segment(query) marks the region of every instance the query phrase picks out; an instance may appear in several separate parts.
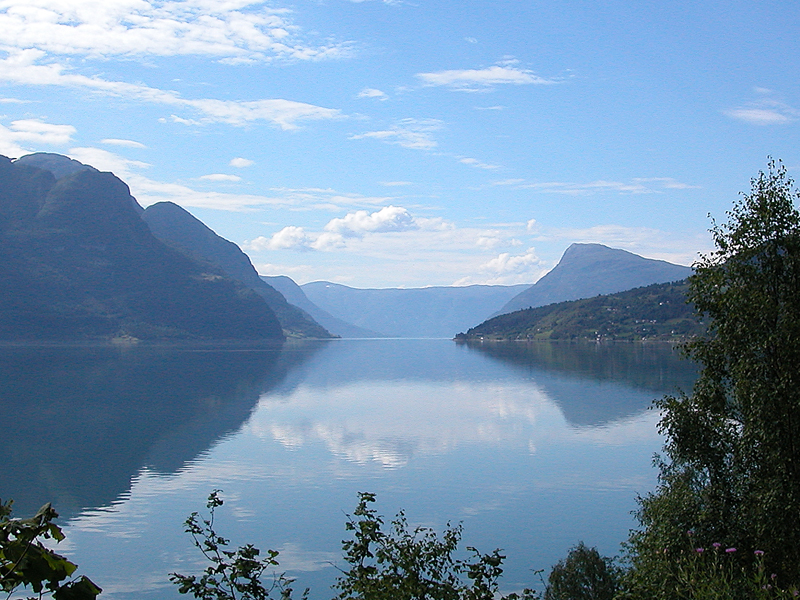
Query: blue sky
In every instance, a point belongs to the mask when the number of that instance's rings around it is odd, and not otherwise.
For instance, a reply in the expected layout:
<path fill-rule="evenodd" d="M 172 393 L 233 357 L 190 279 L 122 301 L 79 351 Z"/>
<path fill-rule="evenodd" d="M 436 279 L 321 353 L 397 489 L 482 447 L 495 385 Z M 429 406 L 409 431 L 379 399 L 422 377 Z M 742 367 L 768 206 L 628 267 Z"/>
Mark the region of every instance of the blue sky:
<path fill-rule="evenodd" d="M 143 206 L 170 199 L 243 248 L 262 275 L 287 274 L 299 283 L 324 279 L 358 287 L 533 283 L 554 265 L 570 242 L 596 242 L 687 265 L 710 246 L 708 213 L 720 220 L 771 155 L 783 161 L 795 177 L 800 166 L 800 9 L 795 2 L 588 2 L 372 0 L 219 1 L 77 0 L 0 1 L 0 153 L 14 158 L 33 151 L 59 152 L 121 176 Z"/>

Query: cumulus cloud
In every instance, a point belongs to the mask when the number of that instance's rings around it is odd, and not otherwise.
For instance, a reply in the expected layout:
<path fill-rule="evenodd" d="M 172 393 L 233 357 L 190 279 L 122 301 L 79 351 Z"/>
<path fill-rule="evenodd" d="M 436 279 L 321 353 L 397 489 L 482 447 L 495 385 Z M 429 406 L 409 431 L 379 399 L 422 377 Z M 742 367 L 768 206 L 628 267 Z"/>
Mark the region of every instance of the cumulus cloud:
<path fill-rule="evenodd" d="M 73 55 L 95 58 L 191 55 L 211 58 L 225 63 L 262 62 L 278 59 L 287 60 L 316 60 L 345 56 L 351 54 L 351 44 L 344 42 L 329 42 L 317 45 L 304 41 L 301 30 L 289 20 L 289 11 L 271 8 L 262 0 L 230 0 L 222 2 L 210 2 L 206 0 L 116 0 L 104 2 L 89 0 L 27 0 L 23 3 L 7 1 L 0 3 L 0 44 L 5 49 L 37 49 L 52 55 Z"/>
<path fill-rule="evenodd" d="M 200 119 L 185 119 L 176 115 L 174 120 L 188 124 L 227 123 L 233 125 L 243 125 L 256 121 L 266 121 L 285 130 L 298 128 L 298 122 L 342 118 L 341 111 L 284 99 L 264 99 L 252 101 L 239 101 L 208 99 L 186 99 L 176 92 L 150 87 L 146 85 L 106 80 L 99 77 L 90 77 L 72 72 L 59 63 L 39 63 L 45 54 L 35 48 L 11 53 L 4 59 L 0 60 L 0 81 L 26 85 L 61 86 L 87 89 L 95 93 L 125 98 L 142 102 L 186 109 L 200 114 Z"/>
<path fill-rule="evenodd" d="M 118 146 L 134 148 L 147 148 L 144 144 L 136 141 L 123 139 L 108 138 L 101 140 L 102 144 Z"/>
<path fill-rule="evenodd" d="M 377 89 L 371 88 L 365 88 L 358 94 L 358 98 L 372 98 L 384 101 L 388 99 L 388 95 L 382 91 Z"/>
<path fill-rule="evenodd" d="M 345 248 L 351 240 L 361 240 L 368 236 L 384 234 L 395 234 L 423 230 L 434 231 L 447 229 L 451 226 L 440 219 L 415 217 L 405 208 L 390 205 L 373 212 L 362 210 L 349 212 L 343 217 L 332 218 L 319 232 L 308 232 L 303 227 L 287 226 L 269 238 L 263 236 L 246 243 L 247 250 L 311 250 L 328 251 Z"/>
<path fill-rule="evenodd" d="M 229 162 L 229 166 L 237 168 L 245 168 L 253 165 L 255 163 L 252 160 L 240 157 L 235 157 Z"/>
<path fill-rule="evenodd" d="M 557 80 L 543 78 L 534 74 L 532 71 L 518 67 L 512 61 L 504 63 L 481 69 L 448 70 L 429 73 L 419 73 L 415 75 L 427 86 L 441 86 L 456 91 L 474 92 L 479 91 L 488 91 L 499 85 L 548 85 L 557 83 Z"/>
<path fill-rule="evenodd" d="M 353 140 L 366 139 L 378 139 L 392 144 L 396 144 L 408 149 L 431 150 L 438 145 L 433 137 L 433 133 L 442 129 L 443 123 L 436 119 L 418 119 L 408 118 L 400 121 L 389 129 L 369 132 L 363 134 L 351 135 L 349 139 Z"/>
<path fill-rule="evenodd" d="M 544 275 L 548 270 L 544 262 L 537 255 L 534 248 L 529 248 L 524 254 L 514 255 L 507 252 L 500 254 L 481 265 L 478 269 L 479 275 L 467 277 L 457 281 L 454 285 L 466 285 L 474 283 L 480 283 L 494 285 L 510 285 L 524 283 L 534 283 Z"/>

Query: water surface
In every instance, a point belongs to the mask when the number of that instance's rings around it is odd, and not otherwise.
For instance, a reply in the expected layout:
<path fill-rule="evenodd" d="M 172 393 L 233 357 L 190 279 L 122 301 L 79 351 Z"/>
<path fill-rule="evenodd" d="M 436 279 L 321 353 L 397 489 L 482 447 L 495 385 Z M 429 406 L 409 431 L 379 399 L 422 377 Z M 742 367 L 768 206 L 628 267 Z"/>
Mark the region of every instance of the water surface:
<path fill-rule="evenodd" d="M 168 572 L 197 573 L 203 565 L 181 528 L 187 513 L 202 509 L 209 491 L 223 489 L 218 526 L 235 544 L 250 543 L 280 550 L 281 567 L 312 590 L 312 598 L 328 598 L 340 559 L 346 513 L 354 508 L 359 490 L 376 492 L 379 510 L 389 517 L 403 507 L 411 524 L 443 528 L 448 521 L 464 523 L 464 543 L 488 552 L 499 546 L 508 557 L 503 589 L 507 591 L 534 584 L 533 569 L 548 568 L 580 540 L 613 556 L 632 525 L 636 494 L 646 493 L 656 482 L 650 460 L 661 444 L 655 426 L 659 415 L 648 408 L 655 397 L 690 387 L 696 372 L 665 344 L 515 344 L 457 345 L 448 340 L 344 340 L 286 345 L 282 351 L 196 351 L 138 348 L 4 350 L 0 372 L 0 408 L 16 422 L 5 444 L 9 466 L 0 481 L 0 498 L 14 497 L 20 515 L 51 499 L 64 518 L 67 539 L 60 545 L 104 591 L 104 598 L 179 598 L 167 579 Z"/>

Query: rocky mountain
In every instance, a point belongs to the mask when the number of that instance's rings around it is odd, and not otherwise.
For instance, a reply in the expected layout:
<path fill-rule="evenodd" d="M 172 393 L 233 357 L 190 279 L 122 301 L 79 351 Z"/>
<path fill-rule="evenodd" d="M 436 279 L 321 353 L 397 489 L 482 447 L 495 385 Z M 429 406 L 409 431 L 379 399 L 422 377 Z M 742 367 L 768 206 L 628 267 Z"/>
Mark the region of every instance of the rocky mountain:
<path fill-rule="evenodd" d="M 655 284 L 618 293 L 524 309 L 492 318 L 456 336 L 457 341 L 486 340 L 506 341 L 515 340 L 682 340 L 705 333 L 706 325 L 695 313 L 694 307 L 687 302 L 688 282 L 679 282 Z"/>
<path fill-rule="evenodd" d="M 620 249 L 614 249 L 598 244 L 576 244 L 569 246 L 556 267 L 533 285 L 508 301 L 496 314 L 504 314 L 531 307 L 538 307 L 553 303 L 619 292 L 656 283 L 662 283 L 682 280 L 692 274 L 691 268 L 653 259 L 648 259 Z"/>
<path fill-rule="evenodd" d="M 335 317 L 326 311 L 320 308 L 310 301 L 301 288 L 290 278 L 286 276 L 261 276 L 261 279 L 268 283 L 282 294 L 288 302 L 304 310 L 329 331 L 334 334 L 344 338 L 367 338 L 386 337 L 385 335 L 353 325 Z"/>
<path fill-rule="evenodd" d="M 410 338 L 421 337 L 442 337 L 451 338 L 455 332 L 464 331 L 470 326 L 487 318 L 527 286 L 489 286 L 477 285 L 461 287 L 437 287 L 402 289 L 358 289 L 334 283 L 321 281 L 305 284 L 301 288 L 309 300 L 332 315 L 354 325 L 381 333 L 385 336 Z"/>
<path fill-rule="evenodd" d="M 284 339 L 279 322 L 262 297 L 208 264 L 201 264 L 159 241 L 140 217 L 141 211 L 125 184 L 112 174 L 78 166 L 72 160 L 54 155 L 35 155 L 14 161 L 0 156 L 0 287 L 0 340 L 15 341 L 133 340 L 260 341 Z"/>
<path fill-rule="evenodd" d="M 277 316 L 285 335 L 289 337 L 318 338 L 331 338 L 332 334 L 313 319 L 307 312 L 288 302 L 284 295 L 259 276 L 247 255 L 234 243 L 222 238 L 183 208 L 171 202 L 160 202 L 146 208 L 141 216 L 159 240 L 195 260 L 205 262 L 222 271 L 228 276 L 241 282 L 261 296 Z"/>

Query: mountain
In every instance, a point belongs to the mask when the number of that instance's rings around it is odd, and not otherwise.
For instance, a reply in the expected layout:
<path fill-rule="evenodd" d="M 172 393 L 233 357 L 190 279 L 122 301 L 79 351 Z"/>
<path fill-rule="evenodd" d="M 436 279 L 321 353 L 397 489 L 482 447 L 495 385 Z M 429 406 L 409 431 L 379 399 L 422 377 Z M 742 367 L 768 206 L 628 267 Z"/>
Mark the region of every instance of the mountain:
<path fill-rule="evenodd" d="M 171 202 L 160 202 L 146 208 L 141 217 L 148 225 L 153 234 L 161 241 L 193 259 L 210 264 L 232 278 L 239 281 L 258 294 L 265 300 L 277 317 L 285 334 L 290 337 L 319 338 L 332 338 L 331 334 L 303 310 L 289 303 L 281 293 L 261 279 L 247 256 L 237 245 L 221 237 L 181 207 Z"/>
<path fill-rule="evenodd" d="M 687 302 L 688 283 L 684 281 L 673 283 L 655 284 L 618 293 L 524 309 L 492 318 L 469 330 L 456 336 L 456 341 L 485 340 L 573 340 L 578 339 L 601 340 L 677 340 L 703 334 L 706 328 L 705 324 L 697 317 L 693 306 Z"/>
<path fill-rule="evenodd" d="M 543 277 L 538 282 L 507 302 L 496 314 L 505 314 L 525 308 L 543 306 L 552 303 L 591 297 L 602 294 L 610 294 L 655 283 L 662 283 L 682 280 L 692 274 L 691 268 L 653 259 L 648 259 L 620 249 L 614 249 L 598 244 L 572 244 L 565 252 L 557 266 Z"/>
<path fill-rule="evenodd" d="M 78 167 L 65 157 L 35 155 L 15 161 L 0 156 L 0 286 L 0 340 L 13 341 L 47 340 L 56 341 L 132 339 L 216 341 L 223 340 L 247 341 L 284 340 L 279 323 L 263 299 L 237 281 L 166 246 L 152 235 L 126 185 L 112 174 Z M 47 163 L 53 170 L 32 166 Z"/>
<path fill-rule="evenodd" d="M 356 326 L 376 331 L 386 336 L 412 338 L 416 337 L 451 338 L 453 334 L 487 318 L 511 298 L 527 286 L 492 286 L 438 287 L 403 289 L 358 289 L 338 284 L 322 281 L 304 284 L 301 288 L 309 300 L 332 315 Z"/>
<path fill-rule="evenodd" d="M 344 338 L 377 338 L 386 336 L 377 332 L 355 326 L 335 317 L 317 306 L 309 300 L 301 288 L 290 278 L 286 276 L 261 276 L 260 278 L 269 284 L 283 295 L 287 301 L 305 311 L 330 332 Z"/>

